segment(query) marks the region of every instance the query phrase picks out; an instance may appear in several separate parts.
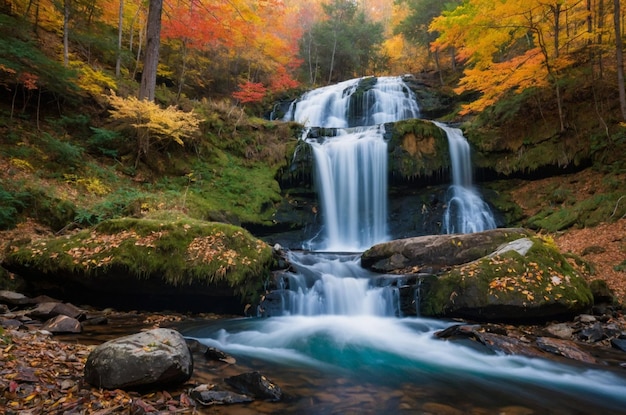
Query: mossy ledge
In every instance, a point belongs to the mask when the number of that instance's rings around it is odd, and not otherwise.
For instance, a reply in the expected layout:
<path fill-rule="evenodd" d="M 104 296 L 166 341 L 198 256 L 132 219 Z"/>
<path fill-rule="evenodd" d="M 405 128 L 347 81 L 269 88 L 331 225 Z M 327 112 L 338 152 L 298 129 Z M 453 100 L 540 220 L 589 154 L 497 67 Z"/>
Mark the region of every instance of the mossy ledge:
<path fill-rule="evenodd" d="M 137 296 L 165 295 L 172 298 L 189 294 L 205 295 L 206 311 L 223 311 L 212 309 L 210 298 L 229 297 L 251 302 L 256 300 L 269 276 L 273 260 L 272 248 L 240 227 L 221 223 L 199 221 L 191 219 L 166 220 L 122 218 L 103 222 L 94 228 L 69 235 L 38 241 L 9 244 L 2 266 L 30 281 L 40 288 L 49 288 L 50 292 L 63 294 L 63 288 L 72 285 L 72 293 L 88 292 L 102 290 L 102 296 L 114 293 L 119 297 L 126 293 Z"/>
<path fill-rule="evenodd" d="M 483 321 L 521 321 L 542 320 L 547 316 L 567 318 L 588 310 L 593 304 L 593 296 L 584 275 L 561 254 L 552 241 L 538 236 L 529 236 L 532 245 L 524 256 L 513 250 L 500 254 L 487 256 L 480 259 L 454 268 L 437 276 L 431 284 L 421 308 L 422 315 L 446 317 L 457 317 Z"/>
<path fill-rule="evenodd" d="M 434 177 L 442 177 L 450 165 L 448 144 L 445 132 L 430 121 L 412 119 L 385 125 L 389 133 L 389 162 L 390 174 L 394 182 L 432 181 Z"/>

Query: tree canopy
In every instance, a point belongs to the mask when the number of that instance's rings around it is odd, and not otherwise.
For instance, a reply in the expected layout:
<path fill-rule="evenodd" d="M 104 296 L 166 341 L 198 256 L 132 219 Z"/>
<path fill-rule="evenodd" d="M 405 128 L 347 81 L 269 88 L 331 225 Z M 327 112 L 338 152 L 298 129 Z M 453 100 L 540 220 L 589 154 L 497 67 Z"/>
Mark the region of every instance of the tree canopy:
<path fill-rule="evenodd" d="M 80 94 L 96 97 L 113 90 L 122 95 L 146 96 L 167 105 L 180 102 L 182 98 L 228 97 L 243 105 L 276 99 L 292 89 L 318 86 L 359 76 L 435 72 L 443 85 L 449 85 L 459 93 L 475 92 L 477 99 L 466 104 L 461 114 L 478 113 L 511 95 L 539 89 L 549 89 L 560 114 L 560 130 L 566 128 L 563 88 L 568 81 L 583 75 L 592 82 L 611 80 L 617 83 L 622 69 L 623 15 L 619 1 L 595 0 L 447 0 L 398 0 L 394 2 L 379 0 L 262 0 L 184 0 L 163 3 L 158 55 L 153 50 L 149 5 L 157 1 L 121 0 L 114 2 L 95 1 L 12 0 L 1 12 L 24 23 L 14 31 L 19 35 L 9 42 L 1 42 L 0 71 L 3 77 L 0 83 L 15 93 L 18 89 L 31 96 L 42 88 L 61 94 L 76 88 Z M 148 74 L 154 87 L 147 95 L 136 82 Z M 52 35 L 62 34 L 58 46 L 51 44 Z M 37 52 L 28 52 L 29 45 L 41 45 Z M 48 61 L 41 50 L 48 50 Z"/>

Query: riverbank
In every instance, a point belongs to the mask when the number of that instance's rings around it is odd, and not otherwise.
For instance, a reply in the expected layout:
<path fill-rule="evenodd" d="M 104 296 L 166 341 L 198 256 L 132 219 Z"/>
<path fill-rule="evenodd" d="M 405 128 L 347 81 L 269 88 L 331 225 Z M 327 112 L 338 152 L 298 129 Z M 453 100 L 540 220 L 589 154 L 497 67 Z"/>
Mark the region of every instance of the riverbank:
<path fill-rule="evenodd" d="M 204 407 L 189 396 L 190 389 L 202 385 L 218 384 L 226 377 L 252 369 L 243 362 L 212 362 L 197 350 L 193 351 L 195 369 L 191 378 L 185 384 L 161 390 L 138 391 L 102 390 L 86 384 L 83 379 L 83 369 L 89 353 L 96 345 L 113 338 L 157 327 L 183 327 L 190 324 L 208 324 L 212 321 L 232 318 L 234 316 L 204 315 L 189 315 L 174 313 L 119 312 L 112 310 L 89 310 L 88 312 L 89 320 L 100 324 L 84 324 L 83 333 L 68 335 L 53 335 L 41 330 L 41 322 L 30 321 L 12 328 L 6 322 L 10 312 L 0 316 L 6 328 L 0 336 L 0 407 L 6 408 L 6 414 L 143 414 L 156 413 L 179 414 L 242 414 L 279 413 L 296 405 L 314 408 L 316 400 L 329 407 L 354 408 L 368 403 L 368 386 L 337 383 L 336 397 L 327 391 L 317 391 L 309 399 L 302 385 L 307 384 L 314 389 L 319 379 L 306 378 L 280 385 L 296 402 L 257 402 L 247 405 L 225 405 Z M 618 332 L 626 334 L 626 319 L 619 309 L 609 315 L 597 316 L 578 316 L 575 321 L 537 326 L 485 325 L 478 326 L 459 322 L 458 329 L 437 336 L 448 339 L 464 337 L 486 346 L 504 333 L 508 343 L 504 345 L 494 343 L 495 348 L 517 346 L 521 349 L 509 349 L 508 354 L 525 354 L 537 336 L 546 336 L 547 331 L 563 337 L 554 330 L 568 326 L 572 329 L 566 347 L 537 357 L 572 364 L 589 364 L 595 369 L 626 371 L 626 352 L 617 349 L 608 338 L 580 341 L 580 334 L 595 326 L 612 327 Z M 461 414 L 454 403 L 410 401 L 406 392 L 397 391 L 395 398 L 403 400 L 407 410 L 430 408 L 429 414 Z M 527 407 L 507 408 L 505 414 L 535 413 Z M 348 396 L 350 400 L 343 400 L 342 395 Z M 383 392 L 393 395 L 392 391 Z"/>

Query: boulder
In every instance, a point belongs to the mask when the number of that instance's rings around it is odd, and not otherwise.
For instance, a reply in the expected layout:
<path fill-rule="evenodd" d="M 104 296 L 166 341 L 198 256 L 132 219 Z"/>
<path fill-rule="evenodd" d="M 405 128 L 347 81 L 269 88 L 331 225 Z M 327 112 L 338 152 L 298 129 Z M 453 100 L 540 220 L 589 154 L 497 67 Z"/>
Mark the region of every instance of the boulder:
<path fill-rule="evenodd" d="M 553 244 L 538 237 L 530 236 L 526 238 L 533 243 L 529 248 L 527 242 L 514 241 L 511 245 L 525 248 L 520 250 L 501 247 L 492 255 L 485 255 L 481 258 L 442 272 L 430 282 L 429 286 L 423 294 L 420 310 L 424 316 L 457 317 L 482 321 L 505 321 L 518 322 L 525 321 L 544 322 L 556 319 L 570 318 L 590 309 L 593 304 L 593 296 L 584 277 L 572 266 Z M 454 250 L 448 251 L 453 257 L 449 264 L 458 260 Z M 464 260 L 471 256 L 463 255 Z"/>
<path fill-rule="evenodd" d="M 419 270 L 435 273 L 448 267 L 467 263 L 479 259 L 496 251 L 498 247 L 507 242 L 529 236 L 529 232 L 523 229 L 515 228 L 501 228 L 470 234 L 436 235 L 430 235 L 396 240 L 375 245 L 363 253 L 361 260 L 362 266 L 376 272 L 391 273 L 415 272 Z"/>
<path fill-rule="evenodd" d="M 272 401 L 279 401 L 283 398 L 283 393 L 280 387 L 275 384 L 265 376 L 256 371 L 230 377 L 225 379 L 225 382 L 236 390 L 246 395 L 250 395 L 256 398 Z"/>
<path fill-rule="evenodd" d="M 52 318 L 45 322 L 41 328 L 42 330 L 46 330 L 51 333 L 55 334 L 62 333 L 82 333 L 82 328 L 81 323 L 77 319 L 64 315 L 58 315 Z"/>
<path fill-rule="evenodd" d="M 44 302 L 38 304 L 36 308 L 27 312 L 26 315 L 31 318 L 35 319 L 46 320 L 55 317 L 59 315 L 63 315 L 77 319 L 84 315 L 84 311 L 69 303 L 53 302 Z"/>
<path fill-rule="evenodd" d="M 123 337 L 101 344 L 92 351 L 88 357 L 84 370 L 84 377 L 87 382 L 97 387 L 108 389 L 131 389 L 176 384 L 185 382 L 190 378 L 193 371 L 193 360 L 183 336 L 175 330 L 161 328 Z"/>
<path fill-rule="evenodd" d="M 190 390 L 189 395 L 198 402 L 205 406 L 230 404 L 247 403 L 252 402 L 254 399 L 246 395 L 236 393 L 231 391 L 221 390 L 214 385 L 201 385 Z"/>

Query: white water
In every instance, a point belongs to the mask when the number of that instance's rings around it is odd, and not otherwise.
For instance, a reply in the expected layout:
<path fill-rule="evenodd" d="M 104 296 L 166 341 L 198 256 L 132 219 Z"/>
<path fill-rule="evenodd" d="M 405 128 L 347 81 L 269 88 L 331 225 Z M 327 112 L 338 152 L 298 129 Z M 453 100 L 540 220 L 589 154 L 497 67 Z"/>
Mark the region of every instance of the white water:
<path fill-rule="evenodd" d="M 546 360 L 494 354 L 474 342 L 438 340 L 434 333 L 449 326 L 452 322 L 420 318 L 399 318 L 398 289 L 378 282 L 382 279 L 361 268 L 358 254 L 292 253 L 289 258 L 296 271 L 285 275 L 286 289 L 280 292 L 280 310 L 283 316 L 218 322 L 182 332 L 205 344 L 232 354 L 255 370 L 260 370 L 287 391 L 300 384 L 294 406 L 277 408 L 275 413 L 333 413 L 354 412 L 356 407 L 344 404 L 368 395 L 367 407 L 357 407 L 365 413 L 431 413 L 430 409 L 414 406 L 407 409 L 407 402 L 438 403 L 477 413 L 506 413 L 512 407 L 520 413 L 529 408 L 535 413 L 581 414 L 590 413 L 620 413 L 626 406 L 626 376 L 596 367 L 560 364 Z M 370 129 L 345 131 L 340 136 L 311 142 L 320 172 L 318 179 L 325 218 L 326 236 L 313 248 L 324 251 L 361 251 L 374 241 L 386 238 L 386 166 L 386 148 L 379 126 Z M 464 232 L 496 227 L 483 203 L 471 187 L 471 166 L 454 169 L 449 230 Z M 354 92 L 355 80 L 312 92 L 308 100 L 302 100 L 296 111 L 308 125 L 322 125 L 346 128 L 345 109 L 348 94 Z M 468 146 L 459 131 L 440 125 L 453 140 L 462 146 Z M 379 120 L 387 117 L 374 109 L 391 105 L 367 105 L 370 110 L 365 118 Z M 456 161 L 456 143 L 450 143 L 454 166 L 463 164 Z M 458 212 L 471 218 L 452 223 Z"/>
<path fill-rule="evenodd" d="M 440 402 L 454 407 L 457 399 L 459 403 L 476 401 L 477 407 L 491 401 L 491 410 L 476 413 L 509 413 L 494 409 L 510 406 L 532 408 L 534 413 L 584 414 L 591 413 L 621 413 L 626 404 L 626 379 L 622 375 L 598 368 L 560 364 L 543 359 L 494 354 L 473 345 L 437 339 L 433 334 L 451 324 L 447 322 L 417 318 L 398 318 L 367 315 L 323 315 L 319 316 L 289 316 L 250 320 L 237 320 L 218 328 L 206 327 L 186 334 L 203 343 L 252 362 L 267 362 L 267 366 L 253 366 L 277 382 L 284 376 L 286 383 L 292 374 L 311 379 L 310 390 L 301 393 L 304 407 L 290 413 L 323 413 L 315 404 L 307 405 L 307 398 L 336 407 L 340 401 L 327 401 L 329 395 L 340 394 L 341 385 L 363 389 L 375 399 L 384 400 L 383 388 L 389 388 L 397 394 L 409 383 L 431 392 L 423 398 L 425 402 Z M 390 413 L 370 407 L 366 413 Z M 332 378 L 343 379 L 341 384 L 333 383 Z M 322 379 L 331 377 L 322 384 L 312 379 Z"/>
<path fill-rule="evenodd" d="M 294 120 L 308 127 L 344 128 L 364 126 L 371 126 L 394 121 L 419 117 L 419 108 L 414 94 L 399 77 L 379 77 L 373 87 L 365 92 L 361 99 L 351 101 L 351 97 L 357 90 L 359 83 L 372 78 L 359 78 L 316 89 L 305 94 L 292 104 L 284 119 L 290 121 Z"/>
<path fill-rule="evenodd" d="M 337 137 L 327 138 L 321 143 L 314 141 L 310 142 L 316 162 L 316 180 L 324 223 L 324 237 L 315 239 L 308 243 L 307 248 L 314 250 L 341 252 L 361 252 L 374 244 L 388 239 L 387 220 L 387 146 L 378 127 L 371 127 L 361 131 L 345 130 Z"/>
<path fill-rule="evenodd" d="M 419 116 L 419 109 L 413 93 L 399 77 L 380 77 L 374 84 L 372 78 L 360 78 L 310 91 L 292 105 L 285 119 L 297 121 L 310 127 L 338 128 L 336 136 L 307 140 L 313 149 L 316 171 L 316 181 L 324 227 L 321 234 L 304 244 L 304 248 L 319 251 L 348 252 L 361 252 L 375 244 L 389 239 L 387 224 L 387 145 L 383 137 L 385 123 Z M 372 86 L 357 99 L 352 96 L 358 91 L 359 82 L 373 82 Z"/>
<path fill-rule="evenodd" d="M 282 315 L 318 316 L 323 315 L 365 316 L 395 316 L 399 314 L 398 297 L 397 288 L 388 286 L 375 286 L 371 283 L 378 275 L 369 272 L 360 267 L 360 255 L 299 253 L 292 252 L 288 254 L 290 263 L 297 268 L 297 272 L 287 274 L 287 284 L 289 289 L 281 291 L 282 303 Z"/>
<path fill-rule="evenodd" d="M 448 139 L 452 174 L 452 183 L 448 190 L 447 204 L 442 223 L 443 232 L 447 234 L 460 233 L 472 233 L 497 228 L 492 211 L 473 186 L 470 147 L 461 130 L 457 128 L 453 128 L 437 122 L 435 124 L 445 131 Z"/>

